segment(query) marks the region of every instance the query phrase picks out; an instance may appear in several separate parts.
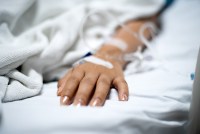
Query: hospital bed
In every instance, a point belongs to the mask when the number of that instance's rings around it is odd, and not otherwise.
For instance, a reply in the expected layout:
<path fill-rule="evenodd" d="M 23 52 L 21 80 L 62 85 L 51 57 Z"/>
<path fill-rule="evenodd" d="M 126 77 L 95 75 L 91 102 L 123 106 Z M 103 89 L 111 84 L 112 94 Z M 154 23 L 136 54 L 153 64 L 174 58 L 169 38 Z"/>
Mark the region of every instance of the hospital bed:
<path fill-rule="evenodd" d="M 33 133 L 48 134 L 62 134 L 66 133 L 73 134 L 114 134 L 118 133 L 129 134 L 177 134 L 181 134 L 186 132 L 191 99 L 193 79 L 191 80 L 190 74 L 194 73 L 195 69 L 198 52 L 200 44 L 200 20 L 199 16 L 200 12 L 200 2 L 196 0 L 189 1 L 185 0 L 178 0 L 161 16 L 162 30 L 157 37 L 152 42 L 159 54 L 160 58 L 164 60 L 163 64 L 154 69 L 153 70 L 141 73 L 131 73 L 132 63 L 130 63 L 125 71 L 125 76 L 129 86 L 130 94 L 128 102 L 120 102 L 117 97 L 117 93 L 113 88 L 103 107 L 86 107 L 64 106 L 59 106 L 59 97 L 56 96 L 57 88 L 57 82 L 53 82 L 45 84 L 40 95 L 23 100 L 6 103 L 3 104 L 3 108 L 1 120 L 1 128 L 0 133 L 5 134 L 9 133 L 20 134 L 29 134 Z"/>

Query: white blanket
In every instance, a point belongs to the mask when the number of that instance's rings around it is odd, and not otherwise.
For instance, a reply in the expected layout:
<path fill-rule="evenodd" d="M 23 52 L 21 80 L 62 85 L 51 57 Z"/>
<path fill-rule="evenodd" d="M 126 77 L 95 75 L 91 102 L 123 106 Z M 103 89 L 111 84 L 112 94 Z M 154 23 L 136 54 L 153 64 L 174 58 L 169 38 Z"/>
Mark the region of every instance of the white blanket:
<path fill-rule="evenodd" d="M 74 62 L 89 50 L 78 36 L 80 26 L 85 15 L 94 9 L 97 10 L 108 11 L 117 18 L 123 22 L 141 16 L 148 16 L 154 14 L 164 5 L 162 0 L 157 1 L 155 0 L 148 1 L 128 0 L 121 0 L 117 2 L 113 0 L 105 1 L 92 1 L 88 0 L 84 1 L 79 0 L 55 1 L 57 0 L 27 1 L 28 0 L 14 1 L 9 0 L 7 1 L 1 0 L 0 3 L 1 6 L 0 11 L 0 98 L 2 102 L 18 100 L 34 96 L 40 93 L 44 81 L 50 81 L 61 77 Z M 94 46 L 98 46 L 100 44 L 101 40 L 97 38 L 97 35 L 108 36 L 114 29 L 117 25 L 116 20 L 107 17 L 106 12 L 101 12 L 96 15 L 94 15 L 86 21 L 86 27 L 84 31 L 86 37 Z M 21 71 L 15 69 L 21 65 Z"/>
<path fill-rule="evenodd" d="M 190 1 L 186 0 L 175 1 L 173 6 L 163 14 L 162 21 L 163 26 L 162 31 L 153 42 L 159 53 L 160 58 L 164 60 L 165 65 L 151 71 L 137 74 L 130 74 L 129 72 L 132 68 L 132 64 L 130 64 L 125 72 L 130 91 L 130 98 L 128 102 L 121 102 L 117 101 L 117 94 L 115 90 L 112 90 L 109 98 L 106 102 L 104 107 L 99 108 L 83 107 L 76 108 L 72 106 L 66 107 L 59 107 L 59 97 L 56 96 L 56 83 L 46 84 L 44 86 L 41 95 L 20 101 L 16 101 L 8 103 L 3 103 L 3 108 L 2 121 L 0 133 L 9 133 L 22 134 L 33 133 L 62 134 L 66 133 L 93 134 L 114 134 L 118 133 L 131 134 L 180 134 L 184 133 L 186 124 L 188 117 L 188 112 L 191 99 L 192 85 L 192 81 L 190 79 L 190 75 L 195 69 L 197 55 L 200 44 L 200 36 L 199 31 L 200 17 L 199 19 L 200 9 L 200 0 L 194 0 Z M 48 12 L 43 13 L 47 14 Z"/>

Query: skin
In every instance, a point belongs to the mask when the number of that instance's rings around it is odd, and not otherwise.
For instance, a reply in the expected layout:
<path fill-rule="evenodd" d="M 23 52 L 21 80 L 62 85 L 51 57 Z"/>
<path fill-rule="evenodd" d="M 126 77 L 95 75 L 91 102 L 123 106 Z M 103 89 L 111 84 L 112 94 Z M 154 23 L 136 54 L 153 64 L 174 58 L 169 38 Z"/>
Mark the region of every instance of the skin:
<path fill-rule="evenodd" d="M 126 64 L 128 64 L 124 61 L 118 60 L 110 57 L 115 57 L 123 55 L 124 53 L 128 53 L 133 52 L 137 50 L 138 46 L 143 46 L 142 42 L 135 38 L 123 29 L 124 28 L 118 27 L 113 37 L 122 40 L 127 43 L 127 50 L 124 52 L 118 48 L 114 46 L 108 44 L 104 44 L 97 52 L 94 56 L 103 59 L 112 63 L 114 68 L 110 69 L 103 66 L 87 62 L 79 65 L 73 68 L 62 78 L 58 82 L 58 88 L 57 95 L 60 96 L 60 105 L 68 105 L 73 104 L 77 106 L 84 106 L 88 105 L 93 106 L 103 106 L 108 95 L 111 89 L 114 88 L 118 91 L 118 95 L 119 101 L 128 101 L 129 92 L 128 89 L 128 85 L 125 79 L 123 74 L 123 70 Z M 128 22 L 126 26 L 133 31 L 138 32 L 141 26 L 148 21 L 156 22 L 156 17 L 150 17 L 152 18 L 141 19 Z M 145 31 L 144 34 L 146 38 L 150 38 L 150 34 L 149 31 Z"/>

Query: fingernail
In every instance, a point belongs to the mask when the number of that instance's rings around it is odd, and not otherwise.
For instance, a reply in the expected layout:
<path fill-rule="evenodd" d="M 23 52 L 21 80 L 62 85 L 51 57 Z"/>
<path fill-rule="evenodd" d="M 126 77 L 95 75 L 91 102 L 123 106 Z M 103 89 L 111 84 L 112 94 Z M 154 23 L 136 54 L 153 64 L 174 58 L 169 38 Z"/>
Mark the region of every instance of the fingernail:
<path fill-rule="evenodd" d="M 83 100 L 81 99 L 79 99 L 77 103 L 73 104 L 77 107 L 83 106 Z"/>
<path fill-rule="evenodd" d="M 69 97 L 67 96 L 61 96 L 60 100 L 60 104 L 63 105 L 69 105 Z"/>
<path fill-rule="evenodd" d="M 79 103 L 74 106 L 79 107 L 81 106 L 81 103 Z"/>
<path fill-rule="evenodd" d="M 101 104 L 101 100 L 98 98 L 96 98 L 93 102 L 91 106 L 100 106 Z"/>
<path fill-rule="evenodd" d="M 122 97 L 122 99 L 120 100 L 124 101 L 128 101 L 128 98 L 126 94 L 123 94 Z"/>

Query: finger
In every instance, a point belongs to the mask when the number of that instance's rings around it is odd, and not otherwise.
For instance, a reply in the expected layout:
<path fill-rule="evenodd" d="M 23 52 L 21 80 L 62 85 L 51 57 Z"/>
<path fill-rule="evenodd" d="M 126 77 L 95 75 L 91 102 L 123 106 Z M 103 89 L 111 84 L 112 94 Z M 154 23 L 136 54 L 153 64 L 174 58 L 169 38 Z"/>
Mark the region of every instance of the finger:
<path fill-rule="evenodd" d="M 72 73 L 72 69 L 70 69 L 65 75 L 64 77 L 59 80 L 57 85 L 58 89 L 57 92 L 57 96 L 60 96 L 63 89 L 65 85 L 65 83 L 71 74 Z"/>
<path fill-rule="evenodd" d="M 57 84 L 57 88 L 59 88 L 62 84 L 64 80 L 65 79 L 59 79 Z"/>
<path fill-rule="evenodd" d="M 81 70 L 77 70 L 79 69 L 72 71 L 71 75 L 69 77 L 65 83 L 63 90 L 61 92 L 60 104 L 65 105 L 69 105 L 71 102 L 75 94 L 75 92 L 76 92 L 80 82 L 84 76 L 84 72 Z"/>
<path fill-rule="evenodd" d="M 77 92 L 76 95 L 75 99 L 74 100 L 74 105 L 81 106 L 87 105 L 91 95 L 93 91 L 96 84 L 98 78 L 98 74 L 87 74 L 89 75 L 84 75 L 86 76 L 82 79 Z"/>
<path fill-rule="evenodd" d="M 65 85 L 65 83 L 59 85 L 59 84 L 59 80 L 58 83 L 59 87 L 58 85 L 57 94 L 57 96 L 61 96 L 61 93 Z"/>
<path fill-rule="evenodd" d="M 128 90 L 128 85 L 124 78 L 122 77 L 118 77 L 114 79 L 113 82 L 114 87 L 118 90 L 119 98 L 120 101 L 128 101 L 128 97 L 129 93 Z"/>
<path fill-rule="evenodd" d="M 90 106 L 102 106 L 104 103 L 110 89 L 111 85 L 111 81 L 109 77 L 102 75 L 98 78 L 98 79 L 95 92 L 93 96 L 91 101 L 90 102 Z"/>
<path fill-rule="evenodd" d="M 58 80 L 57 85 L 58 90 L 60 86 L 65 83 L 66 79 L 68 78 L 72 71 L 72 69 L 71 69 L 69 70 L 68 70 L 66 74 Z"/>
<path fill-rule="evenodd" d="M 60 87 L 64 84 L 67 79 L 67 77 L 65 77 L 60 79 L 59 78 L 57 85 L 58 91 Z M 69 76 L 69 75 L 68 74 L 68 76 Z"/>

